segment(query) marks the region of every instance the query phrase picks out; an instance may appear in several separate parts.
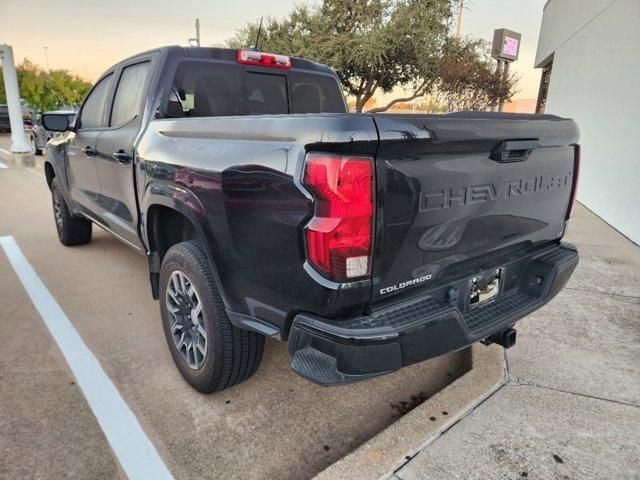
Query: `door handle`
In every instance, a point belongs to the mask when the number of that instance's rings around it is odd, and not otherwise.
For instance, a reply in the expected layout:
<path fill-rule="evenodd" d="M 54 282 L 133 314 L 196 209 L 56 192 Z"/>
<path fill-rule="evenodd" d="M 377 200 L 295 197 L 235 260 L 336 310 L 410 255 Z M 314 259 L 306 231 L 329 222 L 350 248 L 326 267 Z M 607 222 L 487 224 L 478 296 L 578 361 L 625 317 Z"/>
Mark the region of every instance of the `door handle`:
<path fill-rule="evenodd" d="M 534 150 L 540 146 L 539 141 L 536 137 L 532 139 L 518 139 L 502 141 L 491 153 L 490 158 L 496 161 L 503 163 L 519 162 L 526 161 L 532 152 Z"/>
<path fill-rule="evenodd" d="M 93 156 L 97 153 L 92 147 L 88 146 L 87 146 L 81 151 L 87 156 Z"/>
<path fill-rule="evenodd" d="M 118 151 L 113 153 L 112 156 L 118 162 L 123 164 L 127 163 L 131 160 L 131 156 L 128 153 L 121 149 L 121 150 Z"/>

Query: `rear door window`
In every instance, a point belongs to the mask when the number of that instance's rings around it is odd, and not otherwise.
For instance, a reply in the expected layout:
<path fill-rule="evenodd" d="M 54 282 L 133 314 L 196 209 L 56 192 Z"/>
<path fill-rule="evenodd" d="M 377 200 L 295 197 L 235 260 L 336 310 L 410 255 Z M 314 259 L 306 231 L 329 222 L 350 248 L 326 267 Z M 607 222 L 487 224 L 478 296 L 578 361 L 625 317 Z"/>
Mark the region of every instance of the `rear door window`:
<path fill-rule="evenodd" d="M 176 71 L 167 107 L 167 116 L 172 117 L 191 117 L 230 116 L 242 114 L 244 105 L 244 70 L 239 66 L 230 65 L 208 62 L 182 62 Z"/>
<path fill-rule="evenodd" d="M 138 113 L 142 97 L 143 90 L 150 64 L 150 62 L 144 62 L 132 65 L 123 68 L 114 98 L 110 126 L 121 126 L 133 119 Z"/>
<path fill-rule="evenodd" d="M 113 79 L 113 74 L 109 74 L 97 83 L 95 87 L 91 91 L 82 108 L 80 123 L 80 127 L 84 129 L 89 128 L 98 128 L 102 126 L 102 121 L 108 93 Z"/>

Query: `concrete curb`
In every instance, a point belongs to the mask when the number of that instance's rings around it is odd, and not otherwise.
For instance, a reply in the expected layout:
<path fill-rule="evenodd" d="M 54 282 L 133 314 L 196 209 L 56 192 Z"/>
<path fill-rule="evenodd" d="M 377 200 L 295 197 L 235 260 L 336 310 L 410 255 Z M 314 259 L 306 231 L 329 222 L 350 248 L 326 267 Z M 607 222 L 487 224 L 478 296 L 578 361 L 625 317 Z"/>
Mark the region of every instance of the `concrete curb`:
<path fill-rule="evenodd" d="M 362 445 L 315 476 L 314 480 L 359 479 L 389 478 L 415 455 L 425 448 L 502 386 L 506 380 L 506 366 L 502 348 L 494 345 L 487 347 L 477 343 L 472 348 L 472 367 L 468 372 Z"/>

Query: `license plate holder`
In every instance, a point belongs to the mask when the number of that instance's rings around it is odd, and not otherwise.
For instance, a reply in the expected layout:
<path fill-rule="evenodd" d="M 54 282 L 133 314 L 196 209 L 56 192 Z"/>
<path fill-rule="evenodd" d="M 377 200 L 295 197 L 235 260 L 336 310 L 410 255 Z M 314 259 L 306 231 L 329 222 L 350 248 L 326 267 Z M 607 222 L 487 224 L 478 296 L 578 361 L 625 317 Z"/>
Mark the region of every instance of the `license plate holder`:
<path fill-rule="evenodd" d="M 503 274 L 503 268 L 499 267 L 482 273 L 473 277 L 469 281 L 469 288 L 468 305 L 469 309 L 474 309 L 495 301 L 500 295 L 502 288 L 501 281 Z"/>

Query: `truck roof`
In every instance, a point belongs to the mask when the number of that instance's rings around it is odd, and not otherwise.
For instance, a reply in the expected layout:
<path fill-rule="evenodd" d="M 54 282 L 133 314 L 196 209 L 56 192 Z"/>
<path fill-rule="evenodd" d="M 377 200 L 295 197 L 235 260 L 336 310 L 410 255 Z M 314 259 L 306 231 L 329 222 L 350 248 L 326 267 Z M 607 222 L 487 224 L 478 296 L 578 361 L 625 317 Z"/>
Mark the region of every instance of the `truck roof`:
<path fill-rule="evenodd" d="M 170 46 L 165 46 L 145 51 L 131 56 L 114 65 L 126 62 L 139 56 L 145 55 L 154 52 L 164 53 L 169 57 L 184 57 L 221 60 L 235 62 L 237 61 L 237 52 L 240 50 L 249 50 L 249 48 L 245 49 L 236 49 L 212 47 L 188 47 L 174 45 Z M 334 71 L 326 65 L 318 63 L 298 57 L 289 56 L 293 70 L 294 69 L 313 71 L 335 75 Z M 280 54 L 287 55 L 281 52 L 263 52 L 266 53 Z"/>

